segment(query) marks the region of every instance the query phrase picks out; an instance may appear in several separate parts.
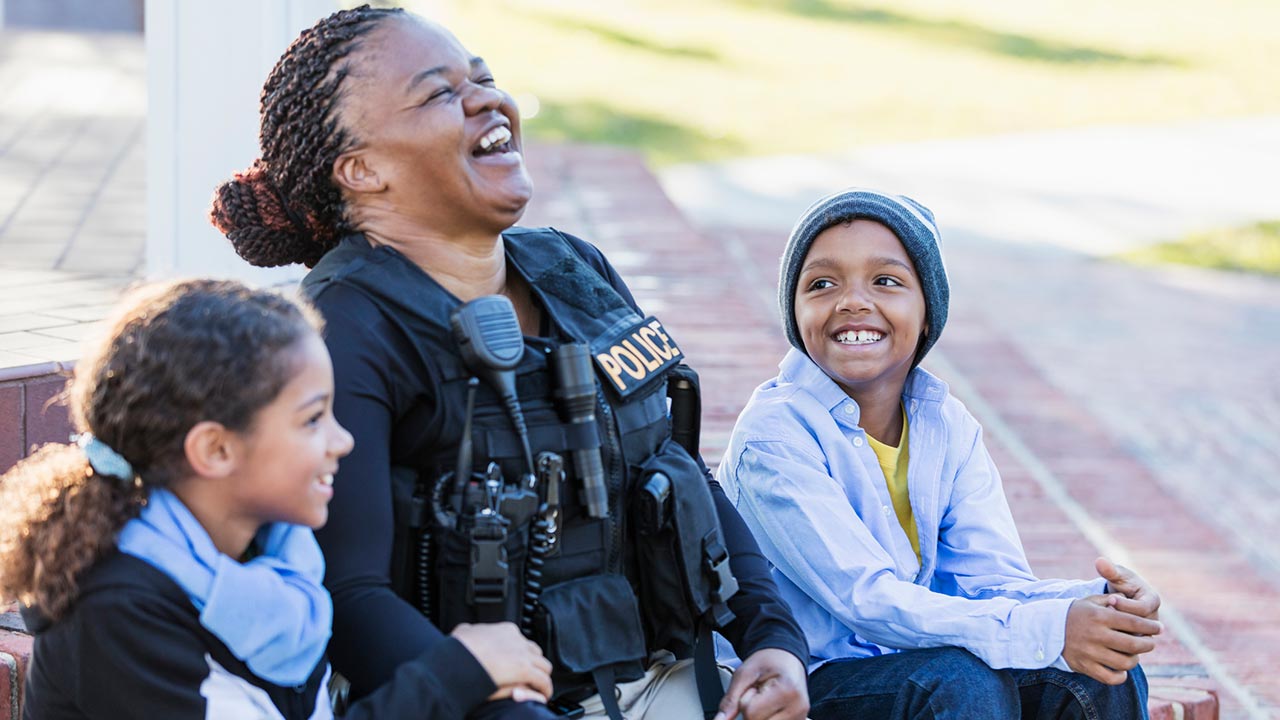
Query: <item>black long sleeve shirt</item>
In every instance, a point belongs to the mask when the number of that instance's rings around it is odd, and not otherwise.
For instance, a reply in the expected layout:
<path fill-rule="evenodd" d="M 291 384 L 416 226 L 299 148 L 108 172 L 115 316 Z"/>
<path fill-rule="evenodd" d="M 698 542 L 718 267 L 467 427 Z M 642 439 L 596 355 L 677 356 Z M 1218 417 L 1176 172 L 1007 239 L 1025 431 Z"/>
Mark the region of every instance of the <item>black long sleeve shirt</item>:
<path fill-rule="evenodd" d="M 350 680 L 356 697 L 386 683 L 399 665 L 439 646 L 447 637 L 391 588 L 390 571 L 394 527 L 390 467 L 409 462 L 407 458 L 395 457 L 396 449 L 422 429 L 416 418 L 428 416 L 435 398 L 421 388 L 431 386 L 431 368 L 422 362 L 398 321 L 364 291 L 338 279 L 316 287 L 312 298 L 326 319 L 326 341 L 333 359 L 336 384 L 334 411 L 339 421 L 356 437 L 353 452 L 341 461 L 328 523 L 318 534 L 327 562 L 326 584 L 332 593 L 335 607 L 334 635 L 329 649 L 336 668 Z M 781 648 L 808 663 L 807 644 L 770 576 L 767 563 L 733 505 L 707 473 L 739 591 L 728 603 L 737 619 L 722 631 L 743 658 L 763 648 Z M 579 239 L 565 235 L 574 248 L 638 313 L 639 309 L 627 287 L 597 248 Z M 383 292 L 412 292 L 411 288 L 385 288 Z M 358 235 L 343 242 L 364 244 Z"/>

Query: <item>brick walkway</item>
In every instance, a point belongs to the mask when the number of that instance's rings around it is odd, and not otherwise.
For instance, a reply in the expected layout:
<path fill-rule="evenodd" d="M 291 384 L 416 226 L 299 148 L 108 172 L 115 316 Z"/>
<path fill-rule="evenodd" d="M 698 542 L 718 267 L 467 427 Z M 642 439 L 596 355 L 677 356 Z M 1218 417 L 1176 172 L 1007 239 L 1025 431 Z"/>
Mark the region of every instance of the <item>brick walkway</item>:
<path fill-rule="evenodd" d="M 1265 718 L 1280 710 L 1280 593 L 1250 562 L 1248 549 L 1214 527 L 1163 486 L 1161 478 L 1116 439 L 1100 418 L 1053 383 L 1008 337 L 1012 329 L 987 316 L 988 308 L 957 301 L 947 331 L 925 364 L 945 379 L 985 425 L 989 447 L 997 460 L 1033 566 L 1042 576 L 1091 577 L 1093 557 L 1104 553 L 1140 569 L 1162 592 L 1167 633 L 1144 665 L 1153 681 L 1153 717 L 1207 717 L 1212 705 L 1201 688 L 1212 688 L 1220 697 L 1223 718 Z M 605 250 L 648 311 L 662 317 L 702 376 L 704 385 L 704 453 L 713 465 L 723 450 L 736 415 L 754 387 L 772 375 L 785 348 L 774 307 L 777 261 L 784 235 L 720 227 L 702 233 L 681 217 L 634 155 L 620 151 L 570 148 L 534 155 L 539 194 L 525 224 L 553 224 L 589 238 Z M 953 245 L 949 256 L 954 276 L 967 265 Z"/>

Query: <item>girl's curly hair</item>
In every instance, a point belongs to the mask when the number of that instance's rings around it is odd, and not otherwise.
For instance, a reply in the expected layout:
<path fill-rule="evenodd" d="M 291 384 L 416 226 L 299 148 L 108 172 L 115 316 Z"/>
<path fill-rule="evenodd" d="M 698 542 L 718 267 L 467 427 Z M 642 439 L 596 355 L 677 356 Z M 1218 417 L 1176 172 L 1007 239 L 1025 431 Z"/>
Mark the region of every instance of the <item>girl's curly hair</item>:
<path fill-rule="evenodd" d="M 359 38 L 388 18 L 405 15 L 402 8 L 373 8 L 367 5 L 334 13 L 303 32 L 284 53 L 267 78 L 261 94 L 260 157 L 252 166 L 216 188 L 210 215 L 211 221 L 232 243 L 237 253 L 254 266 L 273 266 L 301 263 L 310 268 L 351 229 L 340 192 L 330 177 L 335 159 L 354 144 L 354 138 L 339 122 L 337 109 L 341 100 L 343 83 L 351 70 L 347 57 L 360 47 Z"/>
<path fill-rule="evenodd" d="M 132 481 L 96 475 L 82 451 L 74 445 L 47 444 L 0 477 L 0 598 L 16 599 L 56 621 L 75 602 L 77 577 L 113 547 L 119 529 L 138 513 L 150 488 L 167 486 L 189 473 L 183 445 L 188 431 L 200 421 L 213 420 L 235 431 L 248 431 L 256 413 L 280 392 L 295 368 L 294 345 L 322 326 L 316 311 L 272 291 L 254 290 L 234 281 L 190 280 L 144 286 L 129 294 L 105 327 L 105 336 L 80 359 L 63 396 L 69 403 L 72 422 L 80 433 L 90 432 L 126 459 L 136 473 Z"/>

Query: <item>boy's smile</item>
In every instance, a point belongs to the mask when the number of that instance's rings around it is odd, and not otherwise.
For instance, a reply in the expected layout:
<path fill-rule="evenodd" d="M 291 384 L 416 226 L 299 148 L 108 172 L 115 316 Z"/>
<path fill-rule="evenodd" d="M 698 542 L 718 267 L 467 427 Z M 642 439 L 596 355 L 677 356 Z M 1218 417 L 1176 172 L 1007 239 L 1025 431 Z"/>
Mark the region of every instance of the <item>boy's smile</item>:
<path fill-rule="evenodd" d="M 898 396 L 913 365 L 925 321 L 925 300 L 914 266 L 901 243 L 889 228 L 873 220 L 857 219 L 849 223 L 831 226 L 816 237 L 801 268 L 795 301 L 796 320 L 805 349 L 813 361 L 853 398 L 870 391 L 883 391 Z"/>

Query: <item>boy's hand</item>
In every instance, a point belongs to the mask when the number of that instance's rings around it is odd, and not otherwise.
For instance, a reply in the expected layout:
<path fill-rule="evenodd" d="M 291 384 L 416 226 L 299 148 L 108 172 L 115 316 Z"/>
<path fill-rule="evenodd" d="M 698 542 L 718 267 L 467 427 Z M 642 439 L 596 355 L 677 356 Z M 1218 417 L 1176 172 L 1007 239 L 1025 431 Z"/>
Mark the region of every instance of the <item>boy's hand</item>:
<path fill-rule="evenodd" d="M 1075 600 L 1068 611 L 1064 645 L 1062 656 L 1071 669 L 1109 685 L 1118 685 L 1126 682 L 1127 672 L 1138 664 L 1138 656 L 1154 649 L 1156 643 L 1149 637 L 1160 633 L 1163 626 L 1157 621 L 1112 608 L 1117 597 L 1113 595 L 1094 595 Z"/>
<path fill-rule="evenodd" d="M 1096 571 L 1107 581 L 1108 594 L 1117 593 L 1124 597 L 1114 597 L 1113 606 L 1118 610 L 1153 620 L 1158 620 L 1158 610 L 1160 606 L 1160 598 L 1152 587 L 1136 573 L 1129 569 L 1111 562 L 1108 558 L 1100 557 L 1095 562 Z"/>
<path fill-rule="evenodd" d="M 803 663 L 793 655 L 780 649 L 763 649 L 751 654 L 736 671 L 719 707 L 715 720 L 733 720 L 736 716 L 749 720 L 803 720 L 807 715 L 809 708 L 807 689 L 806 669 Z"/>

